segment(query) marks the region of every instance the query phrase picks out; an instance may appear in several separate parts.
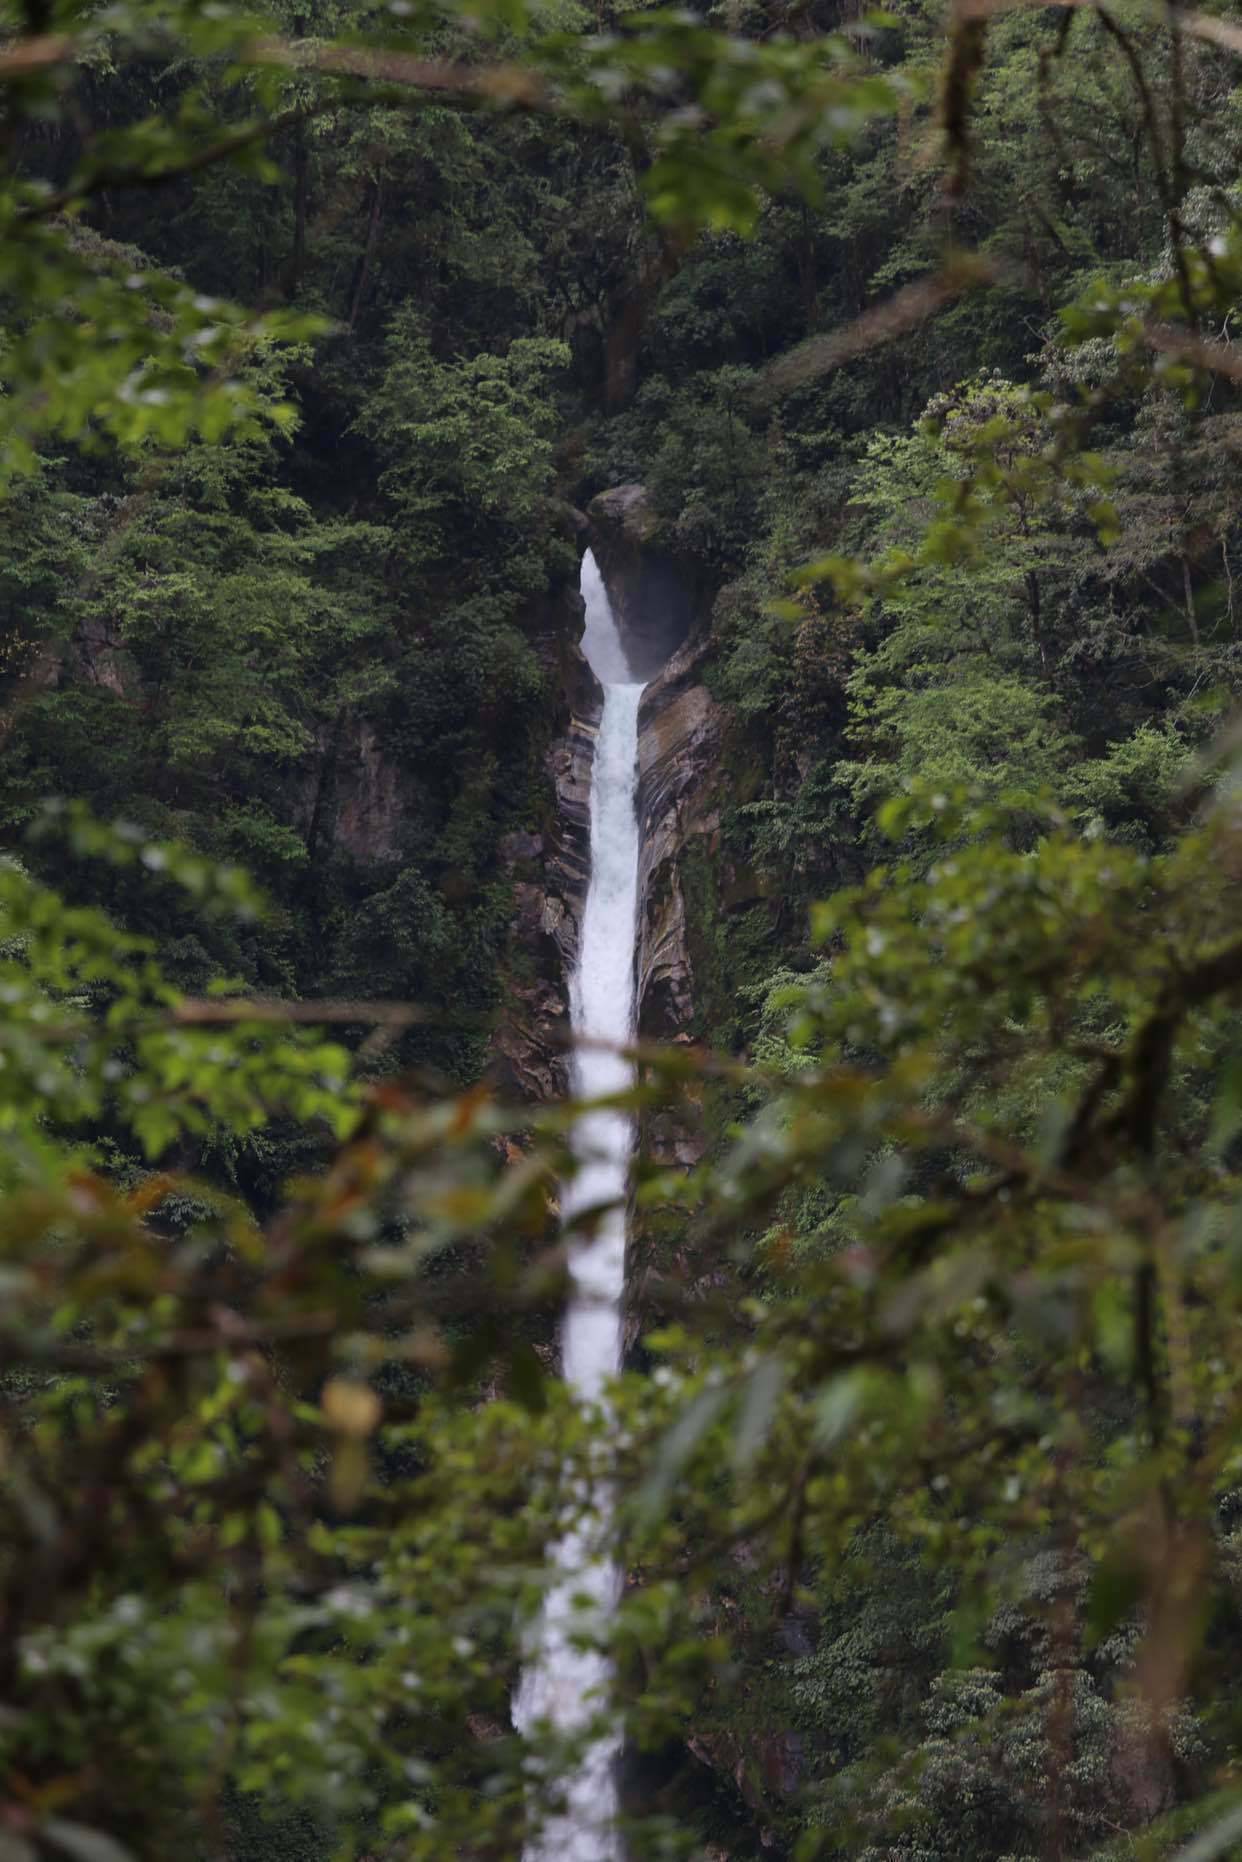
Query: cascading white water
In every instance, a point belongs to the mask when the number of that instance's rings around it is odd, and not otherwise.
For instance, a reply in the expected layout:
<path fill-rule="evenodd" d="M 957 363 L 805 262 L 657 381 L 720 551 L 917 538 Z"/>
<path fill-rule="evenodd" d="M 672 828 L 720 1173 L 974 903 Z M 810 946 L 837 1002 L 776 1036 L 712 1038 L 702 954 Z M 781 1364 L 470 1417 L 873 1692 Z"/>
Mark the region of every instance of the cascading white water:
<path fill-rule="evenodd" d="M 582 563 L 581 588 L 587 609 L 582 649 L 605 695 L 593 760 L 590 794 L 590 878 L 569 1000 L 576 1040 L 575 1090 L 588 1101 L 621 1092 L 630 1085 L 633 1072 L 618 1050 L 630 1040 L 633 1027 L 639 836 L 636 808 L 638 706 L 643 686 L 633 681 L 599 568 L 589 550 Z M 580 1119 L 573 1144 L 579 1168 L 563 1200 L 567 1228 L 583 1210 L 611 1204 L 590 1237 L 570 1242 L 570 1292 L 562 1338 L 563 1371 L 568 1384 L 587 1401 L 596 1401 L 620 1367 L 626 1236 L 625 1199 L 633 1137 L 632 1122 L 623 1112 L 600 1109 Z M 515 1704 L 515 1724 L 525 1733 L 544 1720 L 566 1737 L 582 1732 L 606 1699 L 611 1677 L 605 1656 L 573 1646 L 573 1636 L 606 1617 L 617 1601 L 621 1574 L 597 1548 L 607 1522 L 608 1495 L 593 1492 L 587 1522 L 567 1531 L 555 1547 L 555 1573 Z M 615 1766 L 621 1737 L 596 1738 L 565 1787 L 566 1808 L 525 1851 L 525 1862 L 617 1862 Z"/>

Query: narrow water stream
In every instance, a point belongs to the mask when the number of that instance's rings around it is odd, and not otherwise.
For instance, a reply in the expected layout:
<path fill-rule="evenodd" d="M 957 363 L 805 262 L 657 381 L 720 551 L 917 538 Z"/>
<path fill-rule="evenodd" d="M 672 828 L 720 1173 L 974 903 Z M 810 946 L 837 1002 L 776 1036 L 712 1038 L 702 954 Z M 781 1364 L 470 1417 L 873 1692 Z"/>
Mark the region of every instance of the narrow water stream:
<path fill-rule="evenodd" d="M 644 685 L 634 682 L 595 557 L 588 551 L 582 563 L 581 589 L 587 609 L 582 649 L 603 688 L 604 699 L 593 760 L 590 793 L 590 878 L 569 1005 L 576 1038 L 574 1090 L 589 1100 L 625 1090 L 632 1070 L 617 1051 L 633 1034 L 639 832 L 636 811 L 638 706 Z M 633 1138 L 632 1121 L 622 1113 L 600 1109 L 579 1121 L 574 1146 L 580 1168 L 563 1201 L 566 1224 L 585 1208 L 616 1203 L 589 1238 L 571 1244 L 571 1288 L 562 1337 L 562 1372 L 581 1398 L 594 1402 L 620 1368 L 626 1237 L 625 1199 Z M 584 1610 L 604 1616 L 616 1605 L 621 1574 L 594 1549 L 606 1529 L 607 1493 L 594 1495 L 594 1524 L 567 1532 L 554 1549 L 555 1574 L 515 1704 L 515 1724 L 525 1732 L 543 1718 L 567 1736 L 581 1730 L 606 1698 L 612 1674 L 604 1657 L 572 1647 L 572 1633 Z M 595 1740 L 566 1787 L 566 1809 L 525 1852 L 525 1862 L 618 1862 L 615 1771 L 620 1733 Z"/>

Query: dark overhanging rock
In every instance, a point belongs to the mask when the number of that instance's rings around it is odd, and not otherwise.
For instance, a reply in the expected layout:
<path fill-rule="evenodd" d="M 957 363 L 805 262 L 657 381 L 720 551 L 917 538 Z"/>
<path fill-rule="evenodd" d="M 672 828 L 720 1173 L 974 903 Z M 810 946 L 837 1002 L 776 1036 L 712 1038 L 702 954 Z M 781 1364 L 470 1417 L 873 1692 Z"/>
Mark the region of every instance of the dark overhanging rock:
<path fill-rule="evenodd" d="M 693 573 L 662 541 L 662 524 L 643 485 L 630 483 L 599 493 L 588 505 L 589 541 L 604 579 L 635 679 L 653 680 L 690 634 L 701 604 Z"/>

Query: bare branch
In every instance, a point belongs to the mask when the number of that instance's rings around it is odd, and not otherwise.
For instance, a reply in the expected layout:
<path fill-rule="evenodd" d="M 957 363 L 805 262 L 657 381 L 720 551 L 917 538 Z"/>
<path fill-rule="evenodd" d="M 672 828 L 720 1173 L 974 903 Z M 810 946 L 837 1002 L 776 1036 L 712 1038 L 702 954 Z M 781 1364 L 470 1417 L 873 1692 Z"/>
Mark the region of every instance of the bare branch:
<path fill-rule="evenodd" d="M 142 1364 L 228 1352 L 253 1351 L 268 1345 L 332 1337 L 340 1323 L 336 1310 L 324 1310 L 253 1325 L 237 1321 L 226 1327 L 182 1330 L 160 1339 L 135 1339 L 118 1348 L 101 1347 L 51 1334 L 18 1329 L 0 1331 L 0 1349 L 9 1365 L 23 1364 L 57 1371 L 108 1374 Z"/>
<path fill-rule="evenodd" d="M 1234 21 L 1204 14 L 1179 11 L 1178 22 L 1183 32 L 1231 51 L 1242 54 L 1242 26 Z"/>
<path fill-rule="evenodd" d="M 87 172 L 78 180 L 18 215 L 18 224 L 25 224 L 50 218 L 106 189 L 123 187 L 155 188 L 215 165 L 267 139 L 293 121 L 303 120 L 310 112 L 295 109 L 249 124 L 187 154 L 179 160 L 157 169 L 104 166 Z"/>
<path fill-rule="evenodd" d="M 787 392 L 909 332 L 967 291 L 997 282 L 1002 273 L 994 262 L 972 253 L 962 253 L 952 258 L 941 271 L 906 285 L 889 298 L 867 310 L 841 330 L 811 338 L 769 366 L 761 375 L 761 393 L 766 396 Z"/>
<path fill-rule="evenodd" d="M 553 101 L 545 80 L 536 72 L 515 63 L 480 65 L 426 58 L 407 51 L 265 38 L 250 47 L 247 56 L 253 63 L 282 65 L 292 70 L 316 71 L 332 76 L 353 77 L 463 96 L 473 96 L 503 104 L 528 107 Z"/>
<path fill-rule="evenodd" d="M 1166 324 L 1147 325 L 1144 334 L 1148 343 L 1157 350 L 1171 355 L 1194 366 L 1206 369 L 1235 381 L 1242 381 L 1242 347 L 1210 339 L 1199 338 L 1190 331 Z"/>
<path fill-rule="evenodd" d="M 178 1003 L 171 1013 L 171 1020 L 179 1025 L 197 1026 L 253 1022 L 362 1024 L 406 1026 L 427 1022 L 431 1017 L 419 1006 L 399 1001 L 379 1000 L 289 1002 L 268 998 L 232 998 L 188 998 Z"/>
<path fill-rule="evenodd" d="M 951 11 L 949 46 L 942 83 L 940 113 L 947 151 L 951 159 L 945 186 L 946 197 L 956 199 L 965 193 L 969 176 L 971 150 L 969 132 L 971 98 L 974 82 L 983 64 L 986 40 L 986 15 L 975 0 L 957 0 Z"/>
<path fill-rule="evenodd" d="M 72 36 L 65 34 L 46 34 L 17 41 L 0 50 L 0 81 L 19 79 L 33 72 L 70 61 L 78 49 L 78 43 Z"/>

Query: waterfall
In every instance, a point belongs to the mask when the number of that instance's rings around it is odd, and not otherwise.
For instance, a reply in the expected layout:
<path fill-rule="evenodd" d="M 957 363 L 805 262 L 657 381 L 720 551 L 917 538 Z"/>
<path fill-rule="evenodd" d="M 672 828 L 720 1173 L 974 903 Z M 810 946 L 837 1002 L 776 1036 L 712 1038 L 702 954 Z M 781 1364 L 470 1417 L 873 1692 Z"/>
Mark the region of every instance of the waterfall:
<path fill-rule="evenodd" d="M 631 1068 L 616 1050 L 633 1035 L 639 834 L 636 810 L 638 708 L 643 686 L 634 682 L 595 557 L 588 551 L 582 563 L 581 588 L 587 609 L 582 648 L 604 691 L 590 786 L 590 877 L 569 1001 L 576 1046 L 573 1083 L 579 1095 L 591 1100 L 623 1091 L 631 1084 Z M 571 1240 L 569 1297 L 562 1336 L 562 1369 L 568 1385 L 586 1401 L 596 1401 L 620 1367 L 626 1235 L 625 1200 L 633 1139 L 632 1120 L 620 1111 L 596 1110 L 579 1120 L 573 1144 L 579 1168 L 564 1198 L 563 1217 L 570 1230 L 578 1212 L 607 1203 L 613 1204 L 589 1238 Z M 554 1575 L 515 1703 L 515 1723 L 523 1733 L 544 1719 L 565 1736 L 580 1732 L 607 1698 L 612 1671 L 604 1656 L 572 1647 L 573 1631 L 606 1618 L 617 1602 L 621 1574 L 597 1549 L 607 1523 L 608 1494 L 596 1491 L 585 1523 L 566 1531 L 554 1550 Z M 525 1851 L 525 1862 L 618 1862 L 616 1768 L 621 1736 L 610 1734 L 593 1742 L 565 1787 L 566 1808 Z"/>

